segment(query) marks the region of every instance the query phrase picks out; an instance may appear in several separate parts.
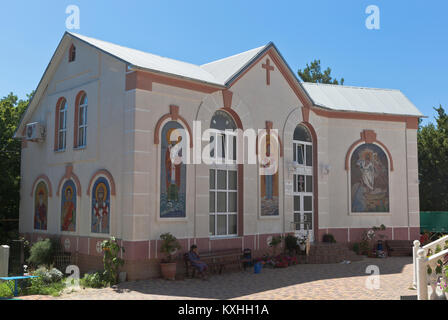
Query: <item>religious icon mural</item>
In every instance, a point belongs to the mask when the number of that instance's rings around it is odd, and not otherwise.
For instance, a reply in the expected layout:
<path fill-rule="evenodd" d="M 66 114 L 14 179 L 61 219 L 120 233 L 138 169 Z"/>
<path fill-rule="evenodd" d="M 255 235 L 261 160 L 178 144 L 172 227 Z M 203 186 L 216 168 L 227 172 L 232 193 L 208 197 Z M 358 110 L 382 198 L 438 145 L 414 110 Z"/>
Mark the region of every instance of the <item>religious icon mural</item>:
<path fill-rule="evenodd" d="M 378 146 L 374 144 L 364 144 L 355 149 L 351 158 L 351 206 L 352 212 L 389 212 L 389 181 L 388 158 L 382 149 Z"/>
<path fill-rule="evenodd" d="M 103 177 L 98 178 L 93 186 L 92 193 L 92 201 L 91 224 L 91 233 L 101 233 L 108 234 L 110 226 L 110 190 L 108 181 Z"/>
<path fill-rule="evenodd" d="M 48 200 L 48 190 L 44 181 L 40 181 L 37 186 L 35 191 L 35 195 L 34 212 L 35 210 L 34 219 L 34 230 L 47 230 L 47 222 Z"/>
<path fill-rule="evenodd" d="M 72 180 L 67 180 L 64 184 L 62 188 L 61 197 L 61 231 L 67 231 L 72 232 L 76 231 L 76 199 L 77 201 L 76 186 Z"/>
<path fill-rule="evenodd" d="M 182 159 L 182 154 L 183 150 L 186 146 L 186 142 L 185 131 L 181 125 L 174 121 L 170 121 L 163 127 L 161 136 L 162 140 L 161 145 L 161 169 L 160 218 L 181 218 L 186 216 L 186 166 Z"/>
<path fill-rule="evenodd" d="M 279 182 L 278 165 L 279 161 L 278 156 L 278 148 L 276 140 L 269 135 L 265 135 L 260 143 L 260 182 L 261 188 L 260 192 L 261 202 L 261 216 L 274 216 L 279 215 Z"/>

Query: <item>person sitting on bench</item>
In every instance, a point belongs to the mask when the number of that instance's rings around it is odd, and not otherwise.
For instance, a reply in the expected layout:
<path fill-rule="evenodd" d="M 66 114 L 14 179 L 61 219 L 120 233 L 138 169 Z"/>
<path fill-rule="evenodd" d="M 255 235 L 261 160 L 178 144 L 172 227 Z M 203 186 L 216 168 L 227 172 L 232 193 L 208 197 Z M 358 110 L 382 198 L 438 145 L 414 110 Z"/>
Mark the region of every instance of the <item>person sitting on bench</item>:
<path fill-rule="evenodd" d="M 188 258 L 192 266 L 196 268 L 203 279 L 206 279 L 206 272 L 208 268 L 207 264 L 201 261 L 198 252 L 197 245 L 193 244 L 190 249 L 189 253 L 188 254 Z"/>

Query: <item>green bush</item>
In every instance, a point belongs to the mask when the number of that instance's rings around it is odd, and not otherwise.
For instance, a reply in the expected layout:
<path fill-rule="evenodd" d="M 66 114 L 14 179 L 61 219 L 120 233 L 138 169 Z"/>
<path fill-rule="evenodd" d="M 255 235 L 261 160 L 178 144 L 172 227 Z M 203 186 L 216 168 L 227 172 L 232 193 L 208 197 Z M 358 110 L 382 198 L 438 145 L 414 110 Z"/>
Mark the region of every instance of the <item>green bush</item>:
<path fill-rule="evenodd" d="M 352 249 L 355 253 L 359 255 L 360 253 L 360 244 L 358 243 L 354 243 Z"/>
<path fill-rule="evenodd" d="M 298 242 L 297 244 L 298 239 L 299 238 L 295 236 L 290 234 L 285 237 L 285 249 L 291 254 L 296 251 L 299 247 Z"/>
<path fill-rule="evenodd" d="M 81 286 L 85 287 L 96 288 L 103 288 L 108 286 L 107 282 L 104 278 L 103 274 L 99 272 L 94 272 L 96 273 L 86 274 L 84 276 L 80 281 Z"/>
<path fill-rule="evenodd" d="M 44 239 L 46 240 L 39 241 L 33 244 L 30 250 L 30 256 L 28 259 L 28 263 L 29 263 L 37 267 L 41 266 L 43 265 L 48 267 L 52 264 L 53 260 L 53 253 L 52 244 L 50 240 L 48 239 Z"/>
<path fill-rule="evenodd" d="M 44 295 L 59 296 L 65 287 L 65 282 L 61 280 L 49 283 L 45 282 L 43 277 L 39 276 L 38 278 L 34 278 L 30 279 L 31 285 L 27 287 L 23 287 L 19 295 Z"/>
<path fill-rule="evenodd" d="M 336 243 L 336 241 L 333 235 L 331 234 L 324 234 L 323 237 L 323 242 L 326 243 Z"/>
<path fill-rule="evenodd" d="M 46 267 L 42 267 L 35 271 L 33 275 L 42 277 L 43 282 L 48 284 L 58 282 L 62 280 L 64 276 L 62 272 L 55 268 L 50 269 L 44 268 Z"/>

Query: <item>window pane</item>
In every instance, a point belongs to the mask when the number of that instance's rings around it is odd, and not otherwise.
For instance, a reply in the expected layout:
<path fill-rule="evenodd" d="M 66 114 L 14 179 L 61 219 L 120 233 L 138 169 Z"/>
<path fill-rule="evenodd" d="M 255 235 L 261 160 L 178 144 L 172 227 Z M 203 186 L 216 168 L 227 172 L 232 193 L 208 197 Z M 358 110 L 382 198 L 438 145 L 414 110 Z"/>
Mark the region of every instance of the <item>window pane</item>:
<path fill-rule="evenodd" d="M 79 125 L 83 125 L 84 123 L 84 109 L 82 106 L 79 111 Z"/>
<path fill-rule="evenodd" d="M 227 201 L 226 192 L 218 192 L 217 195 L 217 212 L 227 212 Z"/>
<path fill-rule="evenodd" d="M 210 215 L 209 218 L 209 229 L 210 235 L 215 235 L 215 215 Z"/>
<path fill-rule="evenodd" d="M 312 228 L 312 213 L 310 212 L 306 212 L 308 213 L 304 213 L 304 226 L 305 230 L 311 230 Z"/>
<path fill-rule="evenodd" d="M 237 190 L 237 171 L 228 171 L 229 177 L 229 190 Z"/>
<path fill-rule="evenodd" d="M 312 196 L 305 196 L 304 199 L 304 211 L 312 211 Z"/>
<path fill-rule="evenodd" d="M 215 170 L 213 169 L 210 170 L 209 181 L 209 188 L 211 189 L 215 189 Z"/>
<path fill-rule="evenodd" d="M 308 145 L 306 147 L 306 165 L 308 166 L 312 166 L 312 146 Z"/>
<path fill-rule="evenodd" d="M 61 111 L 63 112 L 60 112 L 59 127 L 60 129 L 64 129 L 65 127 L 65 112 Z"/>
<path fill-rule="evenodd" d="M 236 140 L 236 136 L 234 136 L 232 140 L 233 141 L 232 145 L 233 143 L 233 155 L 232 160 L 236 160 L 237 155 L 237 151 L 236 147 L 237 145 Z"/>
<path fill-rule="evenodd" d="M 306 192 L 313 192 L 313 184 L 312 186 L 313 181 L 312 176 L 306 176 Z"/>
<path fill-rule="evenodd" d="M 297 175 L 293 175 L 293 192 L 297 192 Z"/>
<path fill-rule="evenodd" d="M 297 148 L 297 144 L 294 143 L 293 146 L 293 160 L 294 162 L 297 161 L 297 151 L 296 153 Z"/>
<path fill-rule="evenodd" d="M 227 233 L 227 215 L 217 215 L 217 234 L 220 235 L 226 235 Z"/>
<path fill-rule="evenodd" d="M 304 183 L 305 185 L 304 177 L 303 175 L 299 175 L 298 177 L 298 181 L 297 186 L 298 192 L 305 192 L 305 187 Z"/>
<path fill-rule="evenodd" d="M 235 192 L 230 192 L 228 193 L 229 201 L 229 208 L 228 212 L 237 212 L 237 193 Z"/>
<path fill-rule="evenodd" d="M 295 140 L 302 141 L 311 142 L 311 137 L 307 128 L 301 125 L 298 125 L 295 130 L 293 139 Z"/>
<path fill-rule="evenodd" d="M 294 213 L 294 219 L 296 230 L 299 230 L 300 228 L 300 213 Z"/>
<path fill-rule="evenodd" d="M 214 213 L 215 211 L 215 192 L 209 192 L 209 211 L 210 213 Z"/>
<path fill-rule="evenodd" d="M 297 162 L 300 164 L 304 164 L 304 156 L 303 151 L 304 153 L 303 145 L 297 145 Z"/>
<path fill-rule="evenodd" d="M 226 190 L 227 188 L 227 171 L 223 170 L 217 170 L 217 189 Z"/>
<path fill-rule="evenodd" d="M 235 215 L 229 215 L 229 234 L 237 234 L 237 215 L 233 214 Z"/>
<path fill-rule="evenodd" d="M 79 128 L 78 135 L 78 144 L 79 146 L 83 146 L 84 144 L 84 128 Z"/>
<path fill-rule="evenodd" d="M 294 196 L 294 211 L 300 211 L 300 196 Z"/>
<path fill-rule="evenodd" d="M 210 157 L 213 159 L 215 157 L 215 153 L 214 151 L 216 147 L 214 141 L 215 141 L 215 137 L 216 136 L 212 135 L 210 137 Z"/>

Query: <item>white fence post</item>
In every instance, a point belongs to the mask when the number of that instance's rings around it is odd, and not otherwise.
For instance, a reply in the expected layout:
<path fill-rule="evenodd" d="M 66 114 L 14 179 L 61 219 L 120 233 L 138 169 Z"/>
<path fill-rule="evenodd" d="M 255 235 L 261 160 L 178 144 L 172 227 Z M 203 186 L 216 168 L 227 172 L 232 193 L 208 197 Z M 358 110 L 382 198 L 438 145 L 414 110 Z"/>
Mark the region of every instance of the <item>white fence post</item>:
<path fill-rule="evenodd" d="M 415 240 L 413 243 L 413 270 L 413 285 L 412 283 L 413 288 L 417 288 L 417 252 L 420 248 L 420 244 L 421 245 L 419 240 Z"/>
<path fill-rule="evenodd" d="M 1 245 L 3 246 L 0 246 L 0 277 L 6 277 L 8 276 L 9 258 L 9 246 L 5 245 Z"/>
<path fill-rule="evenodd" d="M 426 263 L 425 250 L 423 249 L 419 249 L 417 253 L 417 294 L 418 300 L 428 300 L 428 283 L 426 274 L 427 272 L 426 267 Z"/>

